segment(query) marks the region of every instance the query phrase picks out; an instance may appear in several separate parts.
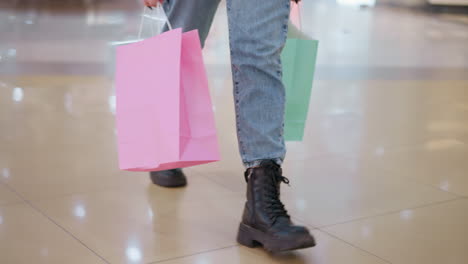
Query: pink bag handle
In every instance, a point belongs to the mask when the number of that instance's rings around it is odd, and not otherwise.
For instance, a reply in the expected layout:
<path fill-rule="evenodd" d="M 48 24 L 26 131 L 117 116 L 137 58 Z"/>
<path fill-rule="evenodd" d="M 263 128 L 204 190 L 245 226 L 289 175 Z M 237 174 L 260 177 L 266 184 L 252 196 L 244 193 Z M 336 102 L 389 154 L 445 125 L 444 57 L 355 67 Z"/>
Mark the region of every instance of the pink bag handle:
<path fill-rule="evenodd" d="M 303 25 L 302 27 L 303 23 L 302 16 L 301 7 L 302 3 L 300 2 L 296 3 L 296 4 L 298 7 L 299 24 L 299 27 L 302 32 L 303 30 Z"/>
<path fill-rule="evenodd" d="M 293 1 L 294 3 L 292 4 L 297 6 L 297 10 L 299 26 L 299 29 L 302 33 L 303 31 L 302 23 L 302 19 L 301 8 L 302 2 L 297 2 L 297 3 Z"/>

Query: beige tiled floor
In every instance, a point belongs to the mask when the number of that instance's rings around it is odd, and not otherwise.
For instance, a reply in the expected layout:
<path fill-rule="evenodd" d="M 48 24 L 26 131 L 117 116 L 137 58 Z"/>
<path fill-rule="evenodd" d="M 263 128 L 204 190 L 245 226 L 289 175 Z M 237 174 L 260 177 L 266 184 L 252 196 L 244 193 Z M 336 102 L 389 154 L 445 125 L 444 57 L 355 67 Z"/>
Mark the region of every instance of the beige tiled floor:
<path fill-rule="evenodd" d="M 436 202 L 452 200 L 457 196 L 431 186 L 419 183 L 404 175 L 375 166 L 371 166 L 365 161 L 344 157 L 329 156 L 306 161 L 290 161 L 285 164 L 283 173 L 292 180 L 291 187 L 283 186 L 283 198 L 285 202 L 296 217 L 305 221 L 313 226 L 319 227 L 400 210 L 404 208 L 410 208 Z M 241 194 L 245 191 L 242 177 L 238 177 L 237 173 L 226 170 L 220 170 L 203 174 L 203 169 L 198 169 L 197 173 L 202 174 L 221 185 Z M 329 194 L 333 194 L 333 199 L 329 199 Z"/>
<path fill-rule="evenodd" d="M 0 206 L 3 205 L 13 203 L 21 202 L 22 200 L 20 197 L 7 187 L 5 185 L 1 185 L 0 183 Z"/>
<path fill-rule="evenodd" d="M 87 263 L 106 263 L 87 248 L 68 233 L 57 226 L 46 217 L 35 210 L 26 204 L 20 204 L 18 205 L 0 206 L 0 263 L 42 263 L 46 264 L 53 263 L 74 263 L 78 264 Z"/>
<path fill-rule="evenodd" d="M 468 199 L 461 199 L 455 201 L 437 204 L 412 210 L 404 210 L 398 213 L 382 216 L 330 227 L 325 230 L 359 247 L 374 253 L 393 263 L 465 263 L 468 258 L 468 231 L 467 227 L 468 217 Z"/>
<path fill-rule="evenodd" d="M 172 190 L 168 190 L 147 185 L 142 191 L 128 192 L 114 191 L 72 196 L 36 202 L 37 206 L 91 248 L 95 248 L 97 253 L 112 263 L 125 263 L 129 260 L 138 263 L 145 263 L 167 259 L 228 246 L 235 245 L 235 233 L 238 226 L 238 217 L 242 210 L 242 201 L 241 197 L 219 186 L 204 178 L 199 177 L 191 180 L 191 188 Z"/>
<path fill-rule="evenodd" d="M 384 155 L 380 160 L 375 162 L 382 164 L 382 167 L 387 167 L 403 178 L 414 180 L 422 183 L 434 186 L 436 188 L 462 196 L 468 197 L 468 166 L 467 162 L 468 154 L 468 145 L 464 142 L 449 136 L 450 137 L 430 140 L 423 144 L 410 147 L 404 147 L 398 148 Z"/>
<path fill-rule="evenodd" d="M 181 189 L 164 189 L 152 185 L 146 174 L 118 171 L 114 120 L 115 99 L 112 81 L 113 52 L 108 43 L 134 36 L 141 8 L 136 1 L 0 1 L 0 263 L 11 264 L 35 263 L 138 263 L 197 264 L 240 263 L 385 264 L 468 264 L 468 61 L 468 26 L 462 16 L 447 16 L 387 7 L 363 8 L 345 5 L 354 1 L 304 1 L 304 32 L 320 40 L 318 64 L 304 140 L 300 142 L 287 142 L 288 154 L 283 173 L 291 180 L 291 186 L 282 186 L 282 197 L 296 222 L 310 227 L 318 242 L 318 247 L 290 253 L 271 255 L 259 249 L 248 249 L 237 244 L 235 238 L 244 200 L 245 185 L 242 168 L 237 150 L 227 38 L 226 11 L 222 3 L 204 52 L 215 110 L 223 160 L 217 163 L 187 169 L 189 187 Z"/>
<path fill-rule="evenodd" d="M 173 264 L 210 263 L 223 263 L 230 264 L 243 263 L 250 264 L 283 263 L 306 264 L 304 263 L 325 264 L 337 264 L 341 263 L 360 264 L 383 264 L 387 262 L 341 241 L 319 230 L 315 230 L 311 233 L 321 242 L 315 250 L 304 250 L 297 252 L 291 252 L 272 255 L 258 250 L 235 246 L 195 255 L 181 258 L 162 263 Z"/>

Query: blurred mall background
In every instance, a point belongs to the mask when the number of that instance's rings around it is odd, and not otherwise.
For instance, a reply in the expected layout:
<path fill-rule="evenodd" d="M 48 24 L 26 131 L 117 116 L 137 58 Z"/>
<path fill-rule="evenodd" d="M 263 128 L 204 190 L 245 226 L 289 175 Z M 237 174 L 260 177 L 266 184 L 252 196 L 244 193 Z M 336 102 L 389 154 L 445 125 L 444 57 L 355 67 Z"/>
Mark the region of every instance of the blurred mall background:
<path fill-rule="evenodd" d="M 221 2 L 204 54 L 215 111 L 223 158 L 221 162 L 188 169 L 189 187 L 171 190 L 152 185 L 146 174 L 118 171 L 115 129 L 115 95 L 113 86 L 114 42 L 134 38 L 137 33 L 142 7 L 140 0 L 1 0 L 0 5 L 0 264 L 43 263 L 78 264 L 101 263 L 228 264 L 247 263 L 378 264 L 467 264 L 468 257 L 468 0 L 303 0 L 304 33 L 320 41 L 316 72 L 304 140 L 287 143 L 289 150 L 283 173 L 291 180 L 291 187 L 283 187 L 283 199 L 297 223 L 309 226 L 319 242 L 317 247 L 290 253 L 271 255 L 259 249 L 250 249 L 237 245 L 235 238 L 243 204 L 245 187 L 235 134 L 225 3 Z"/>

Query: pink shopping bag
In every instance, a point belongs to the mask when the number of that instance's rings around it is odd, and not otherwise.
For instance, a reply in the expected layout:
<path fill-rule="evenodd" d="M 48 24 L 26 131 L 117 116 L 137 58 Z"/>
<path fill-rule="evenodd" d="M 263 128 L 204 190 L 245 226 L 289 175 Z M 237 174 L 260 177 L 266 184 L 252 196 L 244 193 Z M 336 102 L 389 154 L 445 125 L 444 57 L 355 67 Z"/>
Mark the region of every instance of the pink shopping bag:
<path fill-rule="evenodd" d="M 207 78 L 202 56 L 200 41 L 196 30 L 185 33 L 180 29 L 175 29 L 139 42 L 117 47 L 116 56 L 116 98 L 117 132 L 120 169 L 132 171 L 154 171 L 185 167 L 218 161 L 220 158 L 212 105 L 209 92 Z"/>

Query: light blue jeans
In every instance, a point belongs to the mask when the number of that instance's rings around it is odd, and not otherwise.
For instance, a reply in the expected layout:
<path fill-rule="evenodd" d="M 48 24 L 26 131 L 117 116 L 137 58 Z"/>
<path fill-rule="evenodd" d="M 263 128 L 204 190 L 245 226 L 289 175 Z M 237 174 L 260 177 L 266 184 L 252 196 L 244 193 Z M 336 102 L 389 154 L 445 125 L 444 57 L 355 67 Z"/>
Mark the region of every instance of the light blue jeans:
<path fill-rule="evenodd" d="M 258 166 L 261 161 L 268 159 L 276 161 L 279 165 L 283 162 L 286 152 L 283 134 L 284 127 L 285 91 L 282 81 L 282 67 L 280 57 L 281 52 L 286 42 L 290 9 L 290 0 L 227 0 L 227 4 L 231 58 L 239 149 L 244 165 L 248 168 Z M 203 46 L 209 32 L 214 16 L 219 4 L 220 0 L 171 0 L 165 3 L 165 9 L 174 28 L 181 28 L 185 31 L 198 29 L 201 41 Z"/>

